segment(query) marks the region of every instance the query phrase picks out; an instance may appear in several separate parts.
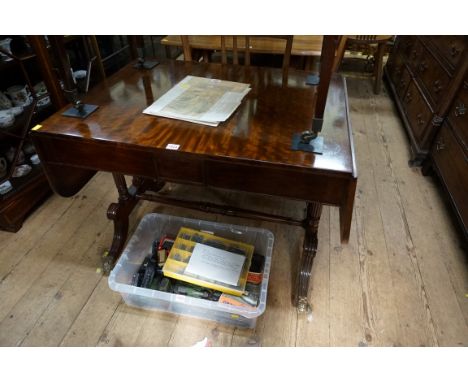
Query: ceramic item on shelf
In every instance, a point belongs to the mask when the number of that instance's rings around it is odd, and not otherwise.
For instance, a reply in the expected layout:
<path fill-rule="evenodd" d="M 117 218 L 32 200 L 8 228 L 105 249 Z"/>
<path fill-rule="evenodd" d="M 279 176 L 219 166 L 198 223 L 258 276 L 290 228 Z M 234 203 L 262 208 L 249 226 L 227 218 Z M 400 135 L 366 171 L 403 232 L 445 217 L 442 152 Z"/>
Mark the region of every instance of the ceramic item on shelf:
<path fill-rule="evenodd" d="M 14 123 L 15 122 L 15 118 L 13 114 L 9 112 L 3 110 L 1 111 L 0 112 L 0 128 L 6 128 L 11 127 Z"/>
<path fill-rule="evenodd" d="M 41 99 L 37 102 L 37 107 L 44 107 L 51 104 L 51 100 L 49 96 L 47 96 Z"/>
<path fill-rule="evenodd" d="M 0 40 L 0 47 L 7 52 L 11 54 L 12 53 L 10 48 L 11 38 L 8 38 Z M 0 59 L 4 61 L 11 61 L 12 59 L 12 58 L 0 52 Z"/>
<path fill-rule="evenodd" d="M 5 158 L 4 157 L 0 157 L 0 179 L 4 177 L 5 176 L 7 172 L 8 164 Z"/>
<path fill-rule="evenodd" d="M 44 82 L 42 81 L 38 83 L 33 87 L 36 94 L 39 97 L 47 93 L 48 91 L 46 86 Z"/>
<path fill-rule="evenodd" d="M 30 159 L 31 163 L 35 165 L 37 165 L 41 162 L 37 154 L 35 154 L 30 157 Z"/>
<path fill-rule="evenodd" d="M 7 158 L 8 162 L 12 163 L 15 158 L 16 150 L 14 147 L 11 147 L 6 151 L 5 156 Z M 20 164 L 24 163 L 25 159 L 25 156 L 22 150 L 20 152 L 17 159 L 16 164 Z"/>
<path fill-rule="evenodd" d="M 12 175 L 13 178 L 21 177 L 27 175 L 32 169 L 32 167 L 26 164 L 24 164 L 16 167 Z"/>
<path fill-rule="evenodd" d="M 85 70 L 78 70 L 73 72 L 73 76 L 75 80 L 85 79 L 87 75 L 87 71 Z"/>
<path fill-rule="evenodd" d="M 14 147 L 10 147 L 4 154 L 7 160 L 11 163 L 13 160 L 16 152 Z"/>
<path fill-rule="evenodd" d="M 23 145 L 23 150 L 24 154 L 28 155 L 32 155 L 36 153 L 36 151 L 34 145 L 32 143 L 28 142 Z"/>
<path fill-rule="evenodd" d="M 11 39 L 10 46 L 10 50 L 13 54 L 14 55 L 19 56 L 27 54 L 32 52 L 31 46 L 28 43 L 25 37 L 26 36 L 12 36 Z"/>
<path fill-rule="evenodd" d="M 16 117 L 16 116 L 21 115 L 24 109 L 22 106 L 16 106 L 6 110 L 8 112 L 9 112 Z"/>
<path fill-rule="evenodd" d="M 12 86 L 7 89 L 7 93 L 10 98 L 12 101 L 14 106 L 26 106 L 31 104 L 33 99 L 29 90 L 27 86 L 25 85 L 15 85 L 13 86 Z"/>
<path fill-rule="evenodd" d="M 0 91 L 0 110 L 4 110 L 13 107 L 13 105 L 10 99 L 4 93 Z"/>
<path fill-rule="evenodd" d="M 2 183 L 0 183 L 0 194 L 4 195 L 5 194 L 12 190 L 12 185 L 10 181 L 6 181 Z"/>

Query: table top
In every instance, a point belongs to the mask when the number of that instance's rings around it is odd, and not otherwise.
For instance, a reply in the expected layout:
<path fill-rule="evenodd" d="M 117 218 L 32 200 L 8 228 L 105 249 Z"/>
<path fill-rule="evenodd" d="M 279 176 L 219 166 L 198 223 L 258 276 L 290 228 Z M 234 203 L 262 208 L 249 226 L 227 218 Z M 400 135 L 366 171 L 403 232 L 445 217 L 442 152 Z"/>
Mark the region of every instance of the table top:
<path fill-rule="evenodd" d="M 323 36 L 315 35 L 294 35 L 291 55 L 304 56 L 320 56 L 322 47 Z M 251 37 L 250 41 L 251 47 L 250 51 L 254 53 L 283 54 L 285 49 L 286 41 L 279 39 L 264 37 L 259 38 Z M 192 48 L 198 49 L 217 50 L 221 50 L 221 41 L 220 36 L 206 35 L 199 35 L 195 36 L 189 36 L 189 42 Z M 165 37 L 161 40 L 161 44 L 172 46 L 182 46 L 180 35 L 170 35 Z M 232 50 L 232 36 L 226 36 L 226 50 Z M 241 50 L 245 48 L 245 39 L 238 37 L 238 49 Z"/>
<path fill-rule="evenodd" d="M 90 91 L 85 101 L 99 106 L 98 110 L 83 120 L 62 116 L 63 109 L 43 122 L 40 131 L 34 133 L 57 135 L 61 137 L 78 138 L 88 141 L 104 141 L 154 150 L 165 150 L 168 144 L 180 145 L 179 151 L 204 156 L 240 160 L 299 168 L 305 171 L 331 171 L 355 176 L 356 172 L 348 117 L 346 89 L 344 79 L 337 75 L 332 79 L 323 123 L 324 151 L 322 155 L 291 150 L 292 134 L 309 129 L 312 123 L 315 88 L 305 84 L 306 72 L 290 69 L 287 87 L 281 85 L 282 69 L 256 67 L 228 66 L 167 60 L 151 71 L 136 70 L 129 65 Z M 211 127 L 188 122 L 147 115 L 142 113 L 145 108 L 170 89 L 188 74 L 197 76 L 249 83 L 252 88 L 240 106 L 228 120 L 217 127 Z"/>

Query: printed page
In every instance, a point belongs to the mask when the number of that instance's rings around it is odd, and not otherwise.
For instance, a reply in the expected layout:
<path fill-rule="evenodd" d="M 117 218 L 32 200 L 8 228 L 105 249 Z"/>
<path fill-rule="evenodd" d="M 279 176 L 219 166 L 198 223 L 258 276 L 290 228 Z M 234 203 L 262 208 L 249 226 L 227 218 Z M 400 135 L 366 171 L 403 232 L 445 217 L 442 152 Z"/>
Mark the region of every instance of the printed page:
<path fill-rule="evenodd" d="M 250 88 L 248 84 L 191 76 L 187 76 L 180 82 L 151 105 L 143 111 L 144 113 L 159 116 L 184 120 L 196 123 L 201 123 L 215 126 L 219 123 L 228 119 L 240 104 L 245 95 L 249 92 Z"/>
<path fill-rule="evenodd" d="M 187 267 L 186 266 L 185 272 L 202 277 L 206 279 L 212 280 L 230 285 L 237 286 L 239 282 L 239 278 L 246 258 L 245 256 L 219 249 L 199 243 L 197 243 L 194 248 Z"/>

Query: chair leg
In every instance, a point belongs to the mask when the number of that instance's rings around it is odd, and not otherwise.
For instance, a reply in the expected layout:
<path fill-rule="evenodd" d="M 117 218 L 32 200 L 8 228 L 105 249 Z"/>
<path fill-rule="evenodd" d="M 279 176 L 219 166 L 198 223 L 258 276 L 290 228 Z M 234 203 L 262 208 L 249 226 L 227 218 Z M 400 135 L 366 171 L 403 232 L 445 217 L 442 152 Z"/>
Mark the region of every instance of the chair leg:
<path fill-rule="evenodd" d="M 345 52 L 346 49 L 347 37 L 342 35 L 337 46 L 335 58 L 333 64 L 332 72 L 334 72 L 338 71 L 339 67 L 342 62 Z"/>
<path fill-rule="evenodd" d="M 383 59 L 386 42 L 382 43 L 379 43 L 378 46 L 376 55 L 375 60 L 374 77 L 375 75 L 374 89 L 374 93 L 376 94 L 380 94 L 382 84 L 383 64 Z"/>

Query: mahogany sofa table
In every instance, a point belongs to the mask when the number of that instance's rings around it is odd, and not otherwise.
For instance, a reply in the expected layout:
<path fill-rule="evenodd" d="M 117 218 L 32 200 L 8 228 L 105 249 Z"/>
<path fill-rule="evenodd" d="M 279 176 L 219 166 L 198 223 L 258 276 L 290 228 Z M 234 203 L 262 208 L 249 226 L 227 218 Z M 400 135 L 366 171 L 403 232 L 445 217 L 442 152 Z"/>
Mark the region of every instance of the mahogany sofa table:
<path fill-rule="evenodd" d="M 317 233 L 322 204 L 339 206 L 341 239 L 345 243 L 349 236 L 357 177 L 345 81 L 341 76 L 335 75 L 330 84 L 323 123 L 324 151 L 322 155 L 290 150 L 292 133 L 305 131 L 311 126 L 316 93 L 316 89 L 305 84 L 307 72 L 290 70 L 287 84 L 281 84 L 282 69 L 167 61 L 149 71 L 138 70 L 129 65 L 91 90 L 85 101 L 100 107 L 84 120 L 62 116 L 63 109 L 44 121 L 41 128 L 30 133 L 50 183 L 56 193 L 68 197 L 77 193 L 97 171 L 112 172 L 120 199 L 108 207 L 107 215 L 114 223 L 114 236 L 107 265 L 109 271 L 120 254 L 127 238 L 129 215 L 140 199 L 199 209 L 205 211 L 297 225 L 305 229 L 303 251 L 299 267 L 294 301 L 302 312 L 308 308 L 307 295 L 312 264 L 317 248 Z M 142 110 L 189 74 L 197 76 L 249 83 L 252 88 L 230 119 L 216 127 L 212 127 L 142 114 Z M 276 196 L 304 201 L 306 209 L 305 217 L 301 220 L 237 208 L 179 200 L 158 194 L 165 181 L 190 184 Z M 133 176 L 132 186 L 127 187 L 124 175 Z M 178 150 L 166 149 L 168 144 L 180 145 Z"/>

